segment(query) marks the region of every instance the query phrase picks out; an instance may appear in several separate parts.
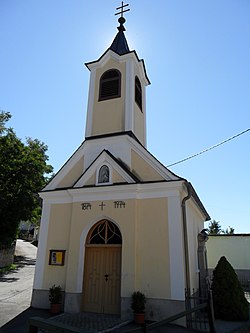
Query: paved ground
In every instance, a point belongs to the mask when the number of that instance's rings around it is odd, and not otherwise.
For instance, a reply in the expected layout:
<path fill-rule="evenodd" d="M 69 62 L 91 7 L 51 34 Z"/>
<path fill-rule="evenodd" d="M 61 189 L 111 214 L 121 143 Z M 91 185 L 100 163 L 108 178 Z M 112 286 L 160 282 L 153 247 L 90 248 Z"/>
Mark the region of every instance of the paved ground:
<path fill-rule="evenodd" d="M 137 327 L 132 323 L 122 322 L 118 316 L 90 314 L 83 313 L 74 315 L 64 314 L 54 317 L 52 317 L 48 310 L 44 310 L 34 309 L 30 307 L 30 303 L 33 283 L 34 272 L 36 256 L 36 248 L 28 242 L 17 240 L 16 254 L 18 261 L 18 268 L 13 272 L 0 277 L 0 333 L 23 333 L 28 332 L 28 321 L 30 317 L 39 317 L 48 319 L 55 323 L 56 322 L 62 325 L 70 326 L 79 329 L 83 332 L 91 333 L 102 332 L 124 333 Z M 250 332 L 250 322 L 232 322 L 216 321 L 216 325 L 217 333 Z M 150 333 L 163 333 L 167 332 L 176 333 L 184 333 L 193 332 L 177 326 L 167 326 L 156 329 L 150 331 Z"/>
<path fill-rule="evenodd" d="M 17 269 L 14 271 L 1 277 L 0 278 L 0 327 L 15 317 L 30 306 L 31 295 L 32 291 L 33 280 L 35 267 L 37 248 L 29 243 L 21 240 L 17 240 L 16 248 L 17 264 Z"/>

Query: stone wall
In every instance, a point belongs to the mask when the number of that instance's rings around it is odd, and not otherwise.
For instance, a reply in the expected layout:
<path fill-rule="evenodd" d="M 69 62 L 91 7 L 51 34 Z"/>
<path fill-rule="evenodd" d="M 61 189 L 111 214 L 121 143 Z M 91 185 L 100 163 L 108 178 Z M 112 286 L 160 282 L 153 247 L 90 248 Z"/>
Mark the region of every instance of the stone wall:
<path fill-rule="evenodd" d="M 7 266 L 11 264 L 13 264 L 14 260 L 15 246 L 17 244 L 13 243 L 10 247 L 4 246 L 0 246 L 0 268 Z"/>

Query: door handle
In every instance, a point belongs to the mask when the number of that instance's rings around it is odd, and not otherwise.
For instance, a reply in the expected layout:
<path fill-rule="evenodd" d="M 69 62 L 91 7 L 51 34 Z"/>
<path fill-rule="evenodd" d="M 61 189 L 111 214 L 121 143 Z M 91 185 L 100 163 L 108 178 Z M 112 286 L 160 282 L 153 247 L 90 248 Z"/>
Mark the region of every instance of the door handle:
<path fill-rule="evenodd" d="M 105 280 L 107 283 L 109 275 L 107 274 L 105 274 Z"/>

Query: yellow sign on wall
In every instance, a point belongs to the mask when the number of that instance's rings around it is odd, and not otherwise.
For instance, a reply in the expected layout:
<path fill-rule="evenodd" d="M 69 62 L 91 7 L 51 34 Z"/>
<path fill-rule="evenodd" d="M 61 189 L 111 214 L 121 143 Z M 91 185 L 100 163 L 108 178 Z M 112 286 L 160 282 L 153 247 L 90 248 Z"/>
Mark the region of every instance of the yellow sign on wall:
<path fill-rule="evenodd" d="M 50 250 L 49 263 L 49 265 L 53 265 L 62 266 L 64 265 L 65 255 L 65 250 Z"/>

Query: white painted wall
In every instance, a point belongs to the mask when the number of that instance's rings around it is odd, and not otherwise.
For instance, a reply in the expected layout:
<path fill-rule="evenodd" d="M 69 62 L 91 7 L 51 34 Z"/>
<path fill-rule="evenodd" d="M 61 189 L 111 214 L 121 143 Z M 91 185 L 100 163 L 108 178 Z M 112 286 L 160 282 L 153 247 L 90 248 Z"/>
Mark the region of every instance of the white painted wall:
<path fill-rule="evenodd" d="M 208 240 L 206 244 L 207 248 L 208 268 L 215 268 L 221 256 L 225 256 L 230 263 L 234 269 L 241 269 L 250 270 L 250 234 L 236 234 L 234 235 L 210 235 Z"/>

